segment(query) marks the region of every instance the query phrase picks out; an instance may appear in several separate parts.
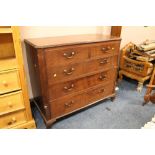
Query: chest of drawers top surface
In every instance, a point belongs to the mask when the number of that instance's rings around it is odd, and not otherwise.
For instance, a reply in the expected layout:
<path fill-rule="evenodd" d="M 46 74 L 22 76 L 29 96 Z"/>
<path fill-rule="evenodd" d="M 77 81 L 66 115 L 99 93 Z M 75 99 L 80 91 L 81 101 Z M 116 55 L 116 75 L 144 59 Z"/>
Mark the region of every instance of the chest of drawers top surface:
<path fill-rule="evenodd" d="M 35 48 L 43 48 L 54 47 L 58 47 L 66 45 L 85 44 L 101 42 L 106 41 L 113 41 L 122 40 L 118 37 L 111 36 L 109 35 L 93 34 L 85 34 L 81 35 L 77 35 L 61 36 L 53 37 L 39 38 L 25 39 L 25 42 L 29 44 Z"/>

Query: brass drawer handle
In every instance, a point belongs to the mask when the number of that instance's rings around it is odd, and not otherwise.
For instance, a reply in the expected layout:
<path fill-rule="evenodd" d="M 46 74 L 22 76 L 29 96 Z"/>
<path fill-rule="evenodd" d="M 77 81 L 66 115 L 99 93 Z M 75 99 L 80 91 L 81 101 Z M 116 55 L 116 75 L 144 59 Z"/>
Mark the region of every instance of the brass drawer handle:
<path fill-rule="evenodd" d="M 64 89 L 64 90 L 69 91 L 70 91 L 74 88 L 74 84 L 70 84 L 72 85 L 69 87 L 65 86 Z"/>
<path fill-rule="evenodd" d="M 100 80 L 104 80 L 108 78 L 107 77 L 106 75 L 100 75 L 99 78 Z"/>
<path fill-rule="evenodd" d="M 73 99 L 72 101 L 68 102 L 70 103 L 65 103 L 65 107 L 67 108 L 71 107 L 74 103 Z"/>
<path fill-rule="evenodd" d="M 100 49 L 102 50 L 100 51 L 104 52 L 108 52 L 108 48 L 106 47 L 104 47 Z"/>
<path fill-rule="evenodd" d="M 110 50 L 114 50 L 116 48 L 112 47 L 108 46 L 109 47 L 104 47 L 100 49 L 104 52 L 108 52 Z"/>
<path fill-rule="evenodd" d="M 75 52 L 70 52 L 72 53 L 64 53 L 63 55 L 68 59 L 74 58 L 73 57 L 75 54 Z"/>
<path fill-rule="evenodd" d="M 102 59 L 104 60 L 100 61 L 100 64 L 105 64 L 109 62 L 108 59 Z"/>
<path fill-rule="evenodd" d="M 105 89 L 103 88 L 101 89 L 97 92 L 101 93 L 105 92 Z"/>
<path fill-rule="evenodd" d="M 10 122 L 8 122 L 8 125 L 12 125 L 12 124 L 17 122 L 16 118 L 14 117 L 13 116 Z"/>
<path fill-rule="evenodd" d="M 65 68 L 64 72 L 66 75 L 70 75 L 74 72 L 72 71 L 75 71 L 75 68 L 72 67 L 71 69 L 67 70 Z"/>

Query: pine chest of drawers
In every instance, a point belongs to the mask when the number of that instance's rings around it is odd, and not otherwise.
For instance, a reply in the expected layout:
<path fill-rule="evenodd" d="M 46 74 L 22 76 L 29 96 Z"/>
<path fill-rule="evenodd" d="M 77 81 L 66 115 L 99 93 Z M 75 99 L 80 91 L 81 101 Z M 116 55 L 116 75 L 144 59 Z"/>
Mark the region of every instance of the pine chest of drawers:
<path fill-rule="evenodd" d="M 27 39 L 25 41 L 27 49 L 27 54 L 32 75 L 33 73 L 35 77 L 31 77 L 32 88 L 34 91 L 37 87 L 38 92 L 35 96 L 37 100 L 37 105 L 43 117 L 47 127 L 51 125 L 57 119 L 68 114 L 88 106 L 95 103 L 100 100 L 108 98 L 115 98 L 115 88 L 117 73 L 118 63 L 118 59 L 120 43 L 120 38 L 110 36 L 96 35 L 76 35 L 72 36 L 56 37 L 49 38 Z M 34 66 L 32 69 L 32 65 Z"/>
<path fill-rule="evenodd" d="M 19 28 L 18 27 L 10 26 L 0 26 L 0 130 L 1 128 L 10 129 L 29 129 L 36 128 L 36 126 L 34 120 L 32 116 L 29 99 L 28 95 L 28 91 L 27 87 L 23 61 L 21 43 L 20 39 Z"/>

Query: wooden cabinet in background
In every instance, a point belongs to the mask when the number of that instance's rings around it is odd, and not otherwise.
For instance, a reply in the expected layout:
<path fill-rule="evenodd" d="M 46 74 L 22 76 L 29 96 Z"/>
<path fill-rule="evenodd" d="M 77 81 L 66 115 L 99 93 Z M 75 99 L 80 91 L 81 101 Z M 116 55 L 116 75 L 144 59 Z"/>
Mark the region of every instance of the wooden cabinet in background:
<path fill-rule="evenodd" d="M 115 89 L 117 73 L 118 65 L 118 59 L 120 43 L 120 38 L 116 37 L 107 36 L 99 35 L 75 35 L 71 36 L 57 37 L 47 38 L 31 39 L 25 40 L 26 43 L 28 59 L 31 59 L 30 64 L 34 66 L 34 69 L 30 68 L 33 73 L 35 77 L 35 81 L 32 77 L 32 89 L 34 90 L 38 86 L 38 90 L 40 90 L 36 99 L 37 106 L 41 113 L 48 128 L 54 122 L 59 118 L 73 112 L 88 106 L 106 98 L 115 98 Z"/>
<path fill-rule="evenodd" d="M 36 128 L 35 123 L 32 117 L 29 100 L 28 93 L 25 76 L 24 69 L 22 54 L 22 52 L 20 40 L 18 27 L 4 26 L 0 26 L 0 128 L 16 128 L 21 129 Z"/>

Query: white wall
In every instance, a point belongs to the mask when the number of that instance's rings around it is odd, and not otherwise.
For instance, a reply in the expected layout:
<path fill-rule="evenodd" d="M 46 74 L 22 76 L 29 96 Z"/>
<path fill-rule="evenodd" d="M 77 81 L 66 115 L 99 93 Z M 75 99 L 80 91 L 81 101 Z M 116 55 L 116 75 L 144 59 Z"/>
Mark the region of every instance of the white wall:
<path fill-rule="evenodd" d="M 102 27 L 103 26 L 93 27 L 48 27 L 50 26 L 46 27 L 28 26 L 29 27 L 24 26 L 20 27 L 20 31 L 22 44 L 24 59 L 25 68 L 27 77 L 28 86 L 29 90 L 29 95 L 31 99 L 33 96 L 30 81 L 29 71 L 27 63 L 26 54 L 25 45 L 23 41 L 25 39 L 32 38 L 45 37 L 60 36 L 64 35 L 81 34 L 94 34 L 99 33 L 106 34 L 110 34 L 111 29 L 110 25 L 108 28 L 108 26 Z"/>
<path fill-rule="evenodd" d="M 122 47 L 126 44 L 131 41 L 132 42 L 138 44 L 146 40 L 146 39 L 155 40 L 155 26 L 143 27 L 145 26 L 123 26 L 122 28 L 121 39 L 122 37 L 121 47 Z"/>

